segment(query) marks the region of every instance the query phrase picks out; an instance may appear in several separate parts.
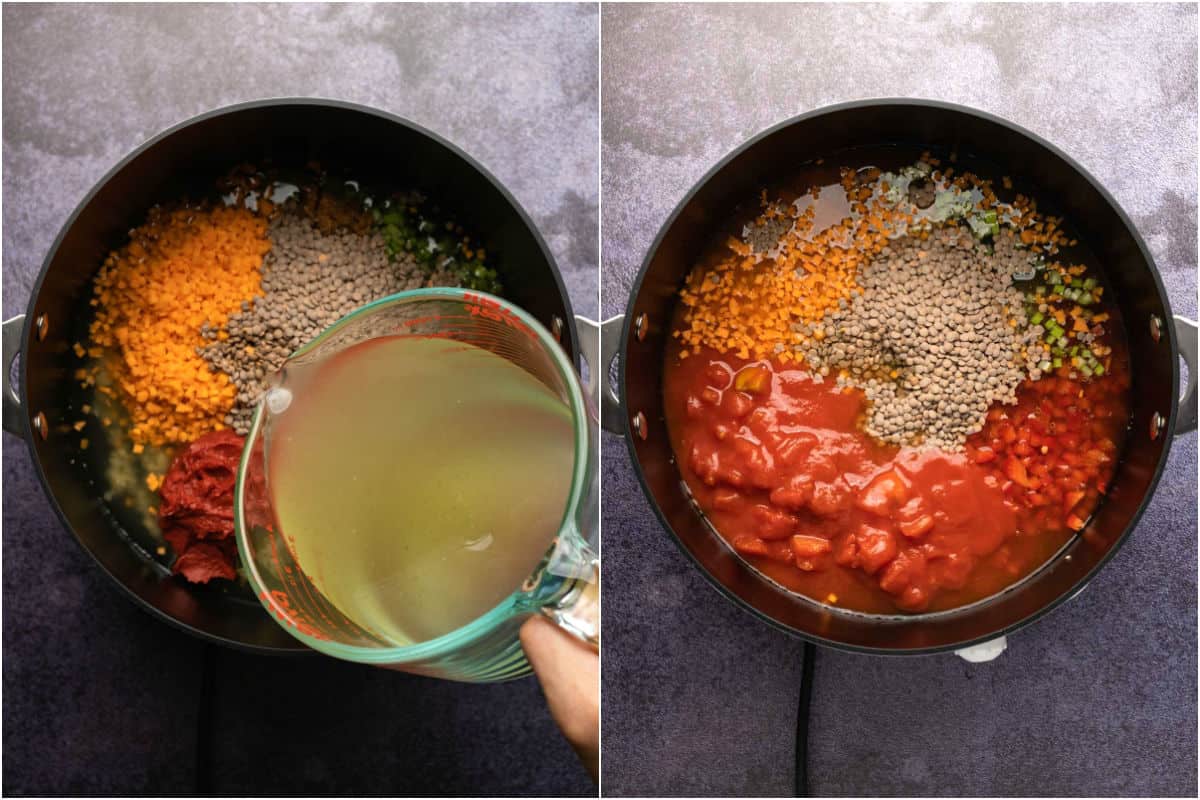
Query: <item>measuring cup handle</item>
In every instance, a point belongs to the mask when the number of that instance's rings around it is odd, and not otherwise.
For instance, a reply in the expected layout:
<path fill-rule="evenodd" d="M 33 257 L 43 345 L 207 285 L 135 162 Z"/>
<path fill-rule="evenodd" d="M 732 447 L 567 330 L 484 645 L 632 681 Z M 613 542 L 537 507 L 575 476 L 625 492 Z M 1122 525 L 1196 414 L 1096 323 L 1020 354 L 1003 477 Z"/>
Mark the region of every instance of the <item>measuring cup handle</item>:
<path fill-rule="evenodd" d="M 574 585 L 568 589 L 559 602 L 542 608 L 542 613 L 566 631 L 599 649 L 600 643 L 600 570 L 598 561 L 593 561 L 590 566 L 592 574 L 585 578 L 574 579 Z"/>

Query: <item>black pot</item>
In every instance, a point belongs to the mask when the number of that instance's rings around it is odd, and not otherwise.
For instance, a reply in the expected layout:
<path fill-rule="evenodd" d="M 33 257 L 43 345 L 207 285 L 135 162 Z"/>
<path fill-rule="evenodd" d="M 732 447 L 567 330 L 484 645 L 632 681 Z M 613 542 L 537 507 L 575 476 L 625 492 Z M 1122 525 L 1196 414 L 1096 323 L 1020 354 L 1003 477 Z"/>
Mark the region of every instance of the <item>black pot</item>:
<path fill-rule="evenodd" d="M 345 103 L 304 98 L 252 102 L 210 112 L 183 123 L 149 140 L 113 168 L 87 195 L 67 221 L 46 258 L 24 316 L 4 322 L 4 429 L 25 438 L 45 491 L 64 524 L 100 567 L 140 605 L 184 630 L 217 643 L 260 652 L 308 651 L 283 630 L 249 593 L 226 587 L 189 585 L 134 549 L 129 538 L 145 540 L 105 504 L 106 482 L 102 465 L 87 465 L 78 448 L 78 438 L 57 432 L 74 420 L 66 408 L 77 388 L 73 373 L 79 364 L 71 350 L 73 342 L 86 341 L 91 281 L 107 253 L 126 242 L 129 229 L 142 223 L 152 204 L 208 190 L 235 165 L 245 162 L 300 169 L 312 160 L 383 187 L 420 190 L 451 217 L 463 223 L 486 248 L 505 286 L 506 298 L 530 312 L 550 330 L 560 334 L 569 357 L 577 361 L 579 343 L 570 302 L 554 260 L 528 216 L 496 179 L 466 154 L 438 136 L 394 115 Z M 8 384 L 8 368 L 18 351 L 22 355 L 19 396 Z"/>
<path fill-rule="evenodd" d="M 620 397 L 607 397 L 605 428 L 624 435 L 640 483 L 661 521 L 679 545 L 723 595 L 774 626 L 819 643 L 850 650 L 890 654 L 916 654 L 959 648 L 995 639 L 1032 622 L 1078 592 L 1114 554 L 1136 524 L 1156 488 L 1174 435 L 1195 429 L 1197 413 L 1195 389 L 1197 337 L 1195 323 L 1172 317 L 1161 279 L 1139 234 L 1108 192 L 1066 154 L 1027 131 L 991 115 L 943 103 L 902 99 L 864 101 L 830 107 L 797 117 L 760 134 L 725 157 L 688 193 L 663 226 L 641 268 L 624 316 L 605 322 L 602 352 L 606 363 L 620 356 Z M 1124 319 L 1133 362 L 1131 430 L 1108 498 L 1089 525 L 1104 544 L 1096 548 L 1077 537 L 1057 558 L 1021 583 L 981 603 L 950 612 L 890 617 L 835 611 L 779 588 L 743 561 L 706 524 L 685 490 L 668 438 L 663 415 L 662 375 L 665 348 L 679 289 L 712 234 L 728 220 L 736 205 L 787 175 L 790 169 L 845 148 L 899 144 L 952 152 L 990 164 L 1037 187 L 1036 197 L 1072 222 L 1103 265 Z M 1179 400 L 1179 355 L 1188 361 L 1190 378 L 1186 397 Z"/>

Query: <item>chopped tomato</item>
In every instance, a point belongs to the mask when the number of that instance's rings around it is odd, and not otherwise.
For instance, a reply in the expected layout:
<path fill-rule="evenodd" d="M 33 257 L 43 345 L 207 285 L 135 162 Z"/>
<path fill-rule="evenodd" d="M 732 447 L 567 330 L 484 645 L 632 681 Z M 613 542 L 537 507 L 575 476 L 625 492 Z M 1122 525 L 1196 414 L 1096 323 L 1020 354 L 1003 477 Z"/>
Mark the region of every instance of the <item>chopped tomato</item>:
<path fill-rule="evenodd" d="M 868 525 L 862 525 L 856 534 L 859 558 L 864 570 L 869 574 L 877 572 L 882 566 L 896 556 L 897 546 L 894 535 L 889 531 Z"/>
<path fill-rule="evenodd" d="M 903 479 L 897 471 L 890 470 L 875 478 L 856 499 L 856 504 L 859 508 L 881 516 L 887 516 L 893 508 L 898 507 L 906 501 L 908 496 L 908 491 Z"/>
<path fill-rule="evenodd" d="M 818 536 L 804 535 L 794 535 L 792 538 L 792 549 L 797 557 L 811 557 L 831 552 L 832 546 L 829 540 Z"/>
<path fill-rule="evenodd" d="M 1082 526 L 1094 514 L 1113 475 L 1127 407 L 1122 393 L 1128 385 L 1119 363 L 1106 369 L 1106 380 L 1083 384 L 1059 374 L 1018 388 L 1017 403 L 990 408 L 983 427 L 957 453 L 881 446 L 861 430 L 865 399 L 861 392 L 841 390 L 834 381 L 815 383 L 803 369 L 701 351 L 696 357 L 674 361 L 664 380 L 668 429 L 688 488 L 717 531 L 753 567 L 786 588 L 844 608 L 880 613 L 948 609 L 989 596 L 1039 566 L 1076 532 L 1099 541 L 1094 529 Z"/>
<path fill-rule="evenodd" d="M 789 486 L 776 488 L 770 493 L 770 500 L 773 505 L 792 510 L 796 510 L 806 507 L 813 498 L 813 485 L 804 479 L 800 481 L 793 481 Z"/>
<path fill-rule="evenodd" d="M 934 525 L 934 519 L 929 515 L 923 515 L 911 521 L 900 521 L 897 526 L 901 533 L 908 538 L 920 538 L 930 531 Z"/>
<path fill-rule="evenodd" d="M 744 554 L 753 555 L 767 555 L 768 551 L 767 546 L 765 541 L 756 537 L 743 535 L 734 538 L 732 543 L 736 551 Z"/>
<path fill-rule="evenodd" d="M 817 514 L 825 516 L 830 516 L 842 511 L 848 506 L 848 492 L 846 488 L 838 484 L 821 482 L 814 485 L 810 506 L 811 510 Z"/>
<path fill-rule="evenodd" d="M 757 532 L 759 537 L 763 539 L 782 539 L 791 535 L 797 523 L 796 518 L 790 514 L 765 504 L 756 504 L 752 509 L 752 514 L 757 524 Z"/>

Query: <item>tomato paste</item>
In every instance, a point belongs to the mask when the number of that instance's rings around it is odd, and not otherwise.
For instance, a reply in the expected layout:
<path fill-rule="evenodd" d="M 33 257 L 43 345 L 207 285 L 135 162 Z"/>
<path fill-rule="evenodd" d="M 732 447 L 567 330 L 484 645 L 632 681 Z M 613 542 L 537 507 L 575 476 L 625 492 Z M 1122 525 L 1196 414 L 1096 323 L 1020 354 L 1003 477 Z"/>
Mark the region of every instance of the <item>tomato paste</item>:
<path fill-rule="evenodd" d="M 176 456 L 164 478 L 160 489 L 159 526 L 176 555 L 172 571 L 195 583 L 205 583 L 214 578 L 232 579 L 236 578 L 237 550 L 234 535 L 234 490 L 244 439 L 229 429 L 204 435 L 190 444 Z"/>
<path fill-rule="evenodd" d="M 749 563 L 785 587 L 831 605 L 872 613 L 919 612 L 954 608 L 994 594 L 1040 566 L 1073 535 L 1069 514 L 1104 490 L 1114 457 L 1109 427 L 1082 423 L 1096 415 L 1095 403 L 1084 405 L 1079 385 L 1061 386 L 1065 403 L 1046 396 L 1060 384 L 1042 381 L 1036 390 L 1023 391 L 1019 405 L 993 414 L 987 429 L 961 453 L 882 445 L 861 430 L 867 406 L 863 392 L 771 361 L 750 361 L 704 349 L 688 358 L 668 357 L 664 387 L 668 426 L 684 479 L 718 533 Z M 1051 465 L 1046 456 L 1076 451 L 1082 445 L 1081 463 L 1064 469 L 1060 460 Z M 1104 415 L 1115 422 L 1122 416 L 1113 410 Z"/>

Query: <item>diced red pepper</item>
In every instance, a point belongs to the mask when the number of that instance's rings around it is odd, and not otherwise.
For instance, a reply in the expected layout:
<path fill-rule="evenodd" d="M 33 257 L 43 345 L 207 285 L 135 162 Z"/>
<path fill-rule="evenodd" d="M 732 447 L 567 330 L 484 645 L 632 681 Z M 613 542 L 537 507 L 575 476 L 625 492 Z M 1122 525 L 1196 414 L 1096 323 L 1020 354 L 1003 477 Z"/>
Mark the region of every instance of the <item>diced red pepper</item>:
<path fill-rule="evenodd" d="M 1063 508 L 1064 512 L 1068 512 L 1075 508 L 1084 497 L 1086 493 L 1081 490 L 1075 490 L 1064 493 L 1063 500 Z"/>
<path fill-rule="evenodd" d="M 986 446 L 982 446 L 975 449 L 973 456 L 974 461 L 979 464 L 988 463 L 995 460 L 996 454 L 992 448 Z"/>
<path fill-rule="evenodd" d="M 1016 458 L 1010 456 L 1007 460 L 1005 466 L 1006 475 L 1014 482 L 1026 488 L 1037 488 L 1038 483 L 1029 476 L 1024 463 Z"/>

